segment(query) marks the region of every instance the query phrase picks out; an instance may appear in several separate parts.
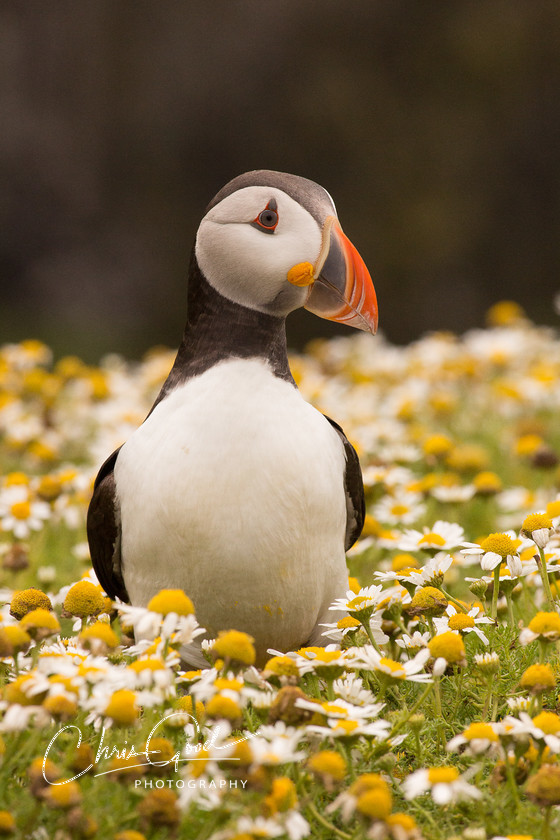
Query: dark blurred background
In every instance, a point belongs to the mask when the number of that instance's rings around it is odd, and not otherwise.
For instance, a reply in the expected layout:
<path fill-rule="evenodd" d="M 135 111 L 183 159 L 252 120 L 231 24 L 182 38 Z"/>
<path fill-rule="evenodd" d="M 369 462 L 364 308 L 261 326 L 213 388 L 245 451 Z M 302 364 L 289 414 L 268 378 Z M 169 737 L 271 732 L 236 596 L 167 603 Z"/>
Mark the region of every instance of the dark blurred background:
<path fill-rule="evenodd" d="M 0 342 L 39 336 L 60 353 L 78 353 L 91 362 L 113 349 L 134 358 L 154 344 L 178 344 L 184 323 L 187 265 L 197 225 L 211 196 L 230 178 L 252 168 L 273 168 L 300 174 L 322 183 L 334 197 L 342 225 L 365 258 L 378 290 L 381 329 L 392 341 L 406 342 L 434 328 L 460 331 L 483 322 L 485 309 L 497 299 L 515 298 L 537 322 L 554 323 L 551 301 L 558 288 L 560 198 L 560 4 L 555 0 L 305 0 L 194 2 L 187 0 L 25 0 L 0 4 L 1 305 Z M 306 313 L 296 313 L 288 323 L 293 347 L 332 326 Z"/>

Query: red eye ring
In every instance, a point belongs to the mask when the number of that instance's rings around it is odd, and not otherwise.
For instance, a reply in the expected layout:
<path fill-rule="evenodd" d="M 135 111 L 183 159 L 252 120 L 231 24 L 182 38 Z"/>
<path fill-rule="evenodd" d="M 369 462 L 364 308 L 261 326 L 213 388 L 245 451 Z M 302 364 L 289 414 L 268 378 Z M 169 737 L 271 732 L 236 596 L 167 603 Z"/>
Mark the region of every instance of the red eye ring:
<path fill-rule="evenodd" d="M 271 199 L 264 210 L 256 217 L 252 223 L 252 225 L 264 232 L 273 234 L 278 224 L 279 218 L 277 210 L 277 203 L 275 199 Z"/>

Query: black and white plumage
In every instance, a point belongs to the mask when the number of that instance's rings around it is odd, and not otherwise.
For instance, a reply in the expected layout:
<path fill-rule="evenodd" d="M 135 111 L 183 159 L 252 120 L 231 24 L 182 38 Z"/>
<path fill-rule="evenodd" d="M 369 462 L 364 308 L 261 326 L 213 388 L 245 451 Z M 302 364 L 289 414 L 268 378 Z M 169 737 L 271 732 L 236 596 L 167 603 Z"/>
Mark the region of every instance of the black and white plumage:
<path fill-rule="evenodd" d="M 145 423 L 100 468 L 88 514 L 88 536 L 94 568 L 107 594 L 144 606 L 161 588 L 183 589 L 193 600 L 198 620 L 212 638 L 222 629 L 241 629 L 254 636 L 259 663 L 264 660 L 268 648 L 288 650 L 307 644 L 323 644 L 321 623 L 334 619 L 328 606 L 348 588 L 345 552 L 360 535 L 364 518 L 364 495 L 358 457 L 339 426 L 302 400 L 291 375 L 287 358 L 285 317 L 303 305 L 315 314 L 375 332 L 377 313 L 375 294 L 366 266 L 340 228 L 332 199 L 322 187 L 304 178 L 260 169 L 232 180 L 214 197 L 199 227 L 189 272 L 187 327 L 173 367 Z M 199 651 L 191 646 L 182 653 L 191 664 L 204 664 Z"/>

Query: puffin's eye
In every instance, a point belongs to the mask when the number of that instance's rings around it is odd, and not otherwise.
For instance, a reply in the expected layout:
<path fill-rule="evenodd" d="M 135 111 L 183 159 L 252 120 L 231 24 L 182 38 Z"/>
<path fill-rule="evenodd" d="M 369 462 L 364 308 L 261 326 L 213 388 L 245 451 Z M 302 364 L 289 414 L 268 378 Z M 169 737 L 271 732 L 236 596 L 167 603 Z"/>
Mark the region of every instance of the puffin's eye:
<path fill-rule="evenodd" d="M 277 209 L 277 203 L 275 199 L 271 199 L 264 210 L 258 215 L 252 223 L 252 225 L 264 232 L 273 234 L 274 233 L 279 220 Z"/>

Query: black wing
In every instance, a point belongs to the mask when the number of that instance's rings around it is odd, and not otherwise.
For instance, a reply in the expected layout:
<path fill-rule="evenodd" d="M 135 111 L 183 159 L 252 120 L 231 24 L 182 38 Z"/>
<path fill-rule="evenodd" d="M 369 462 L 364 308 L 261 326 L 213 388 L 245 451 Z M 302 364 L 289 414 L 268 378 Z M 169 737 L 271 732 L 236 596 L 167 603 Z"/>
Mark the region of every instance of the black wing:
<path fill-rule="evenodd" d="M 362 531 L 365 518 L 365 498 L 361 470 L 357 453 L 346 437 L 341 427 L 328 416 L 323 415 L 337 432 L 343 444 L 346 458 L 346 467 L 344 479 L 347 507 L 347 520 L 345 540 L 345 552 L 356 542 Z"/>
<path fill-rule="evenodd" d="M 111 598 L 119 597 L 123 601 L 129 601 L 121 570 L 121 532 L 113 471 L 120 447 L 103 464 L 95 480 L 93 495 L 89 506 L 87 518 L 87 533 L 93 567 L 103 588 Z"/>

